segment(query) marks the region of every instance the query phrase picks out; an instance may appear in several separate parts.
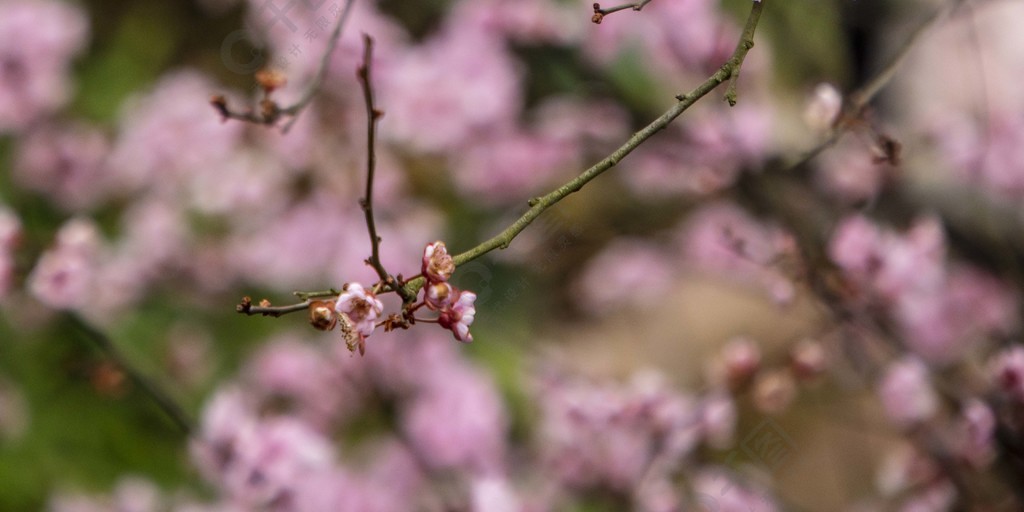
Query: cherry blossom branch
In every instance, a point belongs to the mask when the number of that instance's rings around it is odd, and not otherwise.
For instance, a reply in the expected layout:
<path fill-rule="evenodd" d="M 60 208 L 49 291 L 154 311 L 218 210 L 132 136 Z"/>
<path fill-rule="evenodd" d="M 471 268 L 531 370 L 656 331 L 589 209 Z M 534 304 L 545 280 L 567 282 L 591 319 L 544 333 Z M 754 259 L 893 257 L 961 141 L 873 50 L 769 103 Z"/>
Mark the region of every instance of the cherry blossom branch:
<path fill-rule="evenodd" d="M 375 174 L 376 154 L 375 150 L 377 126 L 380 118 L 385 114 L 376 108 L 372 86 L 371 64 L 372 60 L 373 40 L 369 35 L 363 34 L 364 50 L 362 63 L 357 70 L 357 74 L 363 93 L 367 114 L 367 159 L 365 195 L 360 203 L 364 213 L 371 244 L 371 255 L 367 262 L 376 272 L 385 286 L 397 292 L 407 304 L 415 301 L 415 295 L 408 294 L 402 286 L 386 270 L 379 258 L 379 246 L 381 239 L 377 233 L 373 212 L 373 187 Z"/>
<path fill-rule="evenodd" d="M 295 103 L 286 107 L 280 107 L 268 97 L 274 87 L 268 87 L 263 83 L 266 96 L 260 102 L 260 109 L 258 113 L 251 110 L 240 112 L 230 110 L 225 97 L 218 95 L 211 98 L 211 104 L 225 120 L 232 119 L 256 124 L 273 125 L 283 116 L 291 117 L 282 128 L 282 132 L 287 133 L 297 120 L 302 112 L 311 102 L 320 88 L 325 77 L 332 56 L 337 46 L 344 25 L 350 13 L 355 0 L 346 0 L 343 8 L 328 40 L 328 45 L 319 63 L 317 71 L 304 93 Z"/>
<path fill-rule="evenodd" d="M 754 44 L 754 34 L 764 6 L 764 1 L 753 3 L 739 41 L 731 57 L 713 74 L 689 93 L 676 96 L 677 103 L 659 117 L 633 135 L 623 144 L 608 156 L 579 175 L 546 195 L 532 199 L 527 203 L 530 207 L 525 213 L 502 232 L 453 258 L 456 265 L 462 265 L 494 250 L 507 248 L 513 239 L 537 218 L 543 212 L 569 195 L 580 190 L 589 182 L 607 170 L 615 166 L 630 153 L 652 136 L 664 128 L 695 103 L 727 80 L 735 80 L 746 55 Z M 406 288 L 407 293 L 415 294 L 423 285 L 425 279 L 417 278 L 408 282 Z M 735 104 L 735 95 L 733 90 L 733 98 L 728 98 L 731 104 Z"/>
<path fill-rule="evenodd" d="M 136 385 L 153 400 L 156 405 L 161 409 L 181 432 L 188 437 L 195 430 L 193 420 L 186 414 L 181 406 L 162 388 L 154 381 L 150 379 L 128 361 L 107 335 L 90 325 L 78 316 L 73 314 L 68 314 L 67 320 L 75 330 L 90 341 L 116 365 L 123 370 Z"/>
<path fill-rule="evenodd" d="M 600 24 L 605 16 L 616 12 L 628 9 L 635 11 L 639 11 L 653 0 L 640 0 L 635 2 L 615 6 L 608 8 L 601 8 L 600 3 L 594 3 L 593 6 L 594 13 L 591 20 L 596 24 Z"/>
<path fill-rule="evenodd" d="M 264 299 L 260 301 L 259 305 L 253 305 L 251 297 L 245 296 L 242 300 L 236 307 L 237 312 L 248 316 L 259 315 L 264 316 L 279 317 L 290 313 L 307 310 L 309 306 L 313 301 L 308 298 L 299 303 L 291 304 L 284 306 L 272 306 L 268 300 Z"/>

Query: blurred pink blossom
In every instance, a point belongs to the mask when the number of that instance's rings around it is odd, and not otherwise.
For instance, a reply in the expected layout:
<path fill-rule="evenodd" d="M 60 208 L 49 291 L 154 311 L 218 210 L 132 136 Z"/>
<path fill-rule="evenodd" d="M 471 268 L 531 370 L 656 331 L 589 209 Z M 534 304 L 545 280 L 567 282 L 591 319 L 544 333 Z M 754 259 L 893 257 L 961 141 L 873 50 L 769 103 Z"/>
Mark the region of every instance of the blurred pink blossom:
<path fill-rule="evenodd" d="M 245 127 L 243 123 L 222 121 L 209 106 L 210 93 L 221 88 L 197 71 L 186 69 L 164 75 L 149 93 L 133 99 L 123 112 L 110 163 L 121 184 L 130 191 L 140 188 L 151 189 L 161 194 L 175 193 L 183 178 L 195 173 L 218 173 L 218 168 L 238 147 Z"/>
<path fill-rule="evenodd" d="M 944 479 L 927 486 L 923 489 L 914 494 L 908 499 L 904 501 L 898 510 L 901 512 L 930 512 L 946 510 L 950 510 L 956 501 L 957 492 L 952 483 Z"/>
<path fill-rule="evenodd" d="M 738 106 L 729 110 L 710 109 L 698 111 L 686 124 L 668 128 L 666 132 L 637 149 L 625 164 L 630 170 L 620 176 L 634 193 L 646 197 L 660 197 L 684 194 L 707 195 L 731 186 L 738 178 L 741 171 L 756 168 L 768 149 L 771 115 L 764 106 Z"/>
<path fill-rule="evenodd" d="M 537 392 L 541 412 L 539 435 L 542 463 L 564 485 L 571 489 L 608 488 L 621 491 L 630 489 L 639 484 L 655 458 L 671 467 L 693 450 L 697 443 L 699 432 L 697 413 L 692 399 L 670 389 L 662 379 L 649 375 L 639 375 L 627 384 L 593 383 L 556 374 L 542 376 Z"/>
<path fill-rule="evenodd" d="M 575 286 L 580 303 L 580 307 L 596 315 L 602 315 L 622 307 L 641 308 L 652 304 L 663 297 L 673 285 L 678 265 L 672 260 L 667 251 L 648 242 L 637 239 L 618 238 L 614 240 L 587 264 Z"/>
<path fill-rule="evenodd" d="M 995 415 L 986 403 L 979 399 L 973 398 L 963 405 L 953 431 L 953 439 L 952 443 L 958 456 L 976 468 L 985 468 L 993 461 L 996 455 L 995 435 L 996 423 Z"/>
<path fill-rule="evenodd" d="M 10 0 L 0 3 L 0 134 L 23 129 L 39 118 L 54 111 L 65 103 L 70 95 L 69 70 L 71 59 L 82 50 L 87 40 L 89 29 L 85 13 L 78 5 L 48 0 Z"/>
<path fill-rule="evenodd" d="M 892 363 L 887 367 L 878 387 L 878 392 L 887 417 L 897 426 L 906 427 L 930 419 L 939 409 L 938 397 L 931 385 L 927 366 L 919 359 L 908 356 L 903 359 Z"/>
<path fill-rule="evenodd" d="M 578 41 L 587 26 L 587 19 L 572 8 L 570 4 L 541 0 L 478 0 L 458 2 L 453 6 L 449 18 L 453 24 L 473 26 L 490 33 L 497 33 L 517 43 L 529 45 L 550 44 L 565 44 Z"/>
<path fill-rule="evenodd" d="M 740 484 L 735 477 L 723 469 L 711 468 L 700 472 L 694 480 L 693 485 L 695 504 L 705 510 L 713 510 L 723 512 L 773 512 L 779 510 L 767 490 L 759 489 L 747 484 Z"/>
<path fill-rule="evenodd" d="M 200 432 L 192 442 L 193 459 L 205 477 L 219 488 L 233 501 L 244 506 L 257 507 L 287 503 L 292 493 L 307 479 L 321 472 L 330 471 L 334 466 L 334 449 L 328 440 L 294 418 L 284 417 L 261 419 L 255 417 L 248 399 L 235 387 L 221 390 L 205 408 Z"/>
<path fill-rule="evenodd" d="M 57 309 L 74 309 L 86 306 L 97 291 L 96 272 L 105 247 L 98 228 L 91 219 L 77 218 L 68 221 L 58 231 L 55 242 L 39 259 L 28 278 L 28 287 L 33 296 L 44 304 Z"/>
<path fill-rule="evenodd" d="M 957 266 L 949 270 L 945 284 L 939 292 L 922 293 L 905 297 L 899 303 L 894 313 L 906 336 L 905 341 L 913 351 L 931 362 L 946 364 L 956 361 L 973 345 L 972 341 L 993 334 L 1008 334 L 1018 325 L 1017 300 L 1005 285 L 991 276 L 976 269 L 964 266 Z"/>
<path fill-rule="evenodd" d="M 644 8 L 644 16 L 634 16 L 625 23 L 620 20 L 590 27 L 583 32 L 587 35 L 581 45 L 588 57 L 599 64 L 606 65 L 618 58 L 636 53 L 647 57 L 642 62 L 660 77 L 678 79 L 680 70 L 697 75 L 720 65 L 731 51 L 730 40 L 735 40 L 732 34 L 736 29 L 733 23 L 718 10 L 717 3 L 707 0 L 684 0 L 664 3 L 653 2 Z M 582 10 L 590 10 L 591 2 L 580 2 Z"/>
<path fill-rule="evenodd" d="M 629 125 L 629 113 L 620 105 L 608 98 L 586 99 L 568 95 L 548 97 L 531 112 L 537 132 L 546 137 L 568 145 L 577 145 L 583 148 L 589 148 L 604 154 L 610 145 L 620 143 L 628 135 Z"/>
<path fill-rule="evenodd" d="M 904 235 L 880 228 L 864 217 L 852 216 L 841 222 L 836 229 L 829 246 L 829 254 L 849 279 L 865 293 L 865 299 L 875 299 L 892 308 L 892 316 L 897 321 L 909 348 L 932 363 L 946 364 L 956 360 L 980 337 L 1008 332 L 1017 324 L 1016 311 L 1017 297 L 991 276 L 965 265 L 951 265 L 946 262 L 945 239 L 940 221 L 931 217 L 918 219 Z"/>
<path fill-rule="evenodd" d="M 392 73 L 381 80 L 379 91 L 381 105 L 386 105 L 387 115 L 382 126 L 382 137 L 407 144 L 418 150 L 434 152 L 454 150 L 474 141 L 487 131 L 514 121 L 522 103 L 519 87 L 520 73 L 517 63 L 508 52 L 503 41 L 495 35 L 473 27 L 448 24 L 422 44 L 398 56 Z"/>
<path fill-rule="evenodd" d="M 809 127 L 818 132 L 824 132 L 830 129 L 837 120 L 841 110 L 843 102 L 842 94 L 834 84 L 823 82 L 816 86 L 808 99 L 804 109 L 803 116 L 805 122 Z"/>
<path fill-rule="evenodd" d="M 29 132 L 20 142 L 17 159 L 13 168 L 13 178 L 24 188 L 42 193 L 48 196 L 53 204 L 59 208 L 72 211 L 90 209 L 106 198 L 114 187 L 106 162 L 109 145 L 104 135 L 97 129 L 83 123 L 58 126 L 47 126 Z"/>
<path fill-rule="evenodd" d="M 501 397 L 489 376 L 466 363 L 454 361 L 445 368 L 435 368 L 429 371 L 401 415 L 401 426 L 415 450 L 431 468 L 460 470 L 470 475 L 481 476 L 498 474 L 505 463 L 507 420 Z"/>
<path fill-rule="evenodd" d="M 682 252 L 688 260 L 701 269 L 709 270 L 728 278 L 757 284 L 763 287 L 775 301 L 783 303 L 793 300 L 795 289 L 791 279 L 779 268 L 779 260 L 793 254 L 793 239 L 778 227 L 761 222 L 731 203 L 712 203 L 691 214 L 686 220 L 681 233 Z"/>
<path fill-rule="evenodd" d="M 987 126 L 967 117 L 958 117 L 949 121 L 962 123 L 937 129 L 937 136 L 942 144 L 938 147 L 953 161 L 955 177 L 978 186 L 997 200 L 1014 202 L 1024 198 L 1024 129 L 1024 112 L 1018 111 L 994 110 L 987 115 Z"/>
<path fill-rule="evenodd" d="M 355 390 L 342 378 L 320 347 L 307 343 L 295 336 L 285 335 L 270 339 L 248 362 L 244 371 L 247 382 L 252 384 L 248 391 L 268 403 L 284 403 L 284 412 L 301 419 L 321 432 L 328 432 L 329 425 L 342 413 L 354 410 L 360 402 Z"/>
<path fill-rule="evenodd" d="M 479 135 L 466 145 L 464 150 L 453 153 L 453 178 L 458 189 L 466 198 L 489 207 L 523 201 L 532 194 L 540 193 L 568 170 L 574 170 L 578 150 L 575 145 L 555 140 L 539 134 L 514 129 Z"/>
<path fill-rule="evenodd" d="M 471 511 L 476 512 L 521 512 L 523 509 L 521 501 L 507 479 L 493 476 L 485 476 L 472 479 L 471 488 Z"/>
<path fill-rule="evenodd" d="M 855 202 L 871 200 L 879 193 L 891 169 L 888 164 L 876 161 L 877 154 L 864 140 L 851 134 L 840 139 L 835 146 L 824 152 L 817 158 L 817 168 L 816 181 L 821 188 L 832 196 L 848 202 Z"/>

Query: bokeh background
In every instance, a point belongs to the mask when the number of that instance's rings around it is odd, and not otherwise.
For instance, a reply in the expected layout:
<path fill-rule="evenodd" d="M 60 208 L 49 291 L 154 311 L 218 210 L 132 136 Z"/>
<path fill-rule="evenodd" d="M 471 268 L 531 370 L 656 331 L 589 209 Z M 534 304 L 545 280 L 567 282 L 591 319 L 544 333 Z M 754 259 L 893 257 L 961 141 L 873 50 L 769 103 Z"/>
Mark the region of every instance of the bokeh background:
<path fill-rule="evenodd" d="M 452 282 L 478 294 L 472 344 L 463 344 L 433 323 L 368 338 L 366 357 L 349 354 L 339 333 L 314 331 L 301 313 L 274 319 L 235 314 L 242 295 L 285 305 L 293 292 L 374 282 L 360 201 L 365 173 L 365 110 L 355 71 L 362 56 L 361 33 L 374 37 L 373 83 L 381 111 L 376 202 L 383 262 L 393 274 L 416 275 L 425 244 L 442 239 L 455 254 L 491 237 L 527 209 L 527 199 L 547 192 L 603 157 L 718 68 L 733 52 L 749 0 L 654 0 L 641 11 L 622 10 L 593 25 L 591 3 L 572 0 L 356 0 L 319 92 L 289 130 L 222 120 L 208 101 L 220 93 L 236 111 L 254 107 L 261 94 L 253 73 L 271 67 L 288 78 L 272 99 L 287 106 L 311 83 L 345 2 L 338 0 L 61 1 L 0 0 L 0 511 L 413 510 L 947 510 L 965 502 L 1008 511 L 1018 504 L 992 461 L 974 464 L 963 484 L 920 461 L 918 437 L 894 411 L 921 406 L 920 373 L 986 397 L 985 360 L 1018 335 L 1024 154 L 1024 46 L 1018 36 L 1024 10 L 1011 1 L 769 0 L 739 81 L 739 104 L 730 108 L 716 90 L 607 173 L 541 216 L 508 247 L 458 268 Z M 848 133 L 814 159 L 794 165 L 829 135 L 843 96 L 870 80 L 932 15 L 954 5 L 914 43 L 902 67 L 868 110 L 839 124 Z M 131 366 L 167 391 L 199 425 L 189 438 L 107 352 L 96 347 L 83 324 L 105 335 Z M 910 390 L 893 399 L 879 383 L 883 365 L 909 356 Z M 820 284 L 839 267 L 852 288 L 873 289 L 870 299 L 822 293 Z M 855 254 L 874 242 L 876 281 Z M 946 402 L 942 421 L 955 422 L 960 407 Z M 899 343 L 879 350 L 880 330 Z M 863 319 L 884 317 L 889 331 Z"/>

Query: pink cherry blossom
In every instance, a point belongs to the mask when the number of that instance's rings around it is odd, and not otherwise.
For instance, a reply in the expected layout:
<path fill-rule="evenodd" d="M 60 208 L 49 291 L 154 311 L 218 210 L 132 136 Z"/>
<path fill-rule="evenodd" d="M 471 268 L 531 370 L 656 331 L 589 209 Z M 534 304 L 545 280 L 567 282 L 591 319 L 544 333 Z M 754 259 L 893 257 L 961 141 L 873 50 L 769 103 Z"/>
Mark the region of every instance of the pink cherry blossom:
<path fill-rule="evenodd" d="M 450 307 L 441 311 L 437 322 L 443 327 L 452 331 L 457 340 L 470 343 L 473 339 L 469 331 L 469 326 L 473 323 L 475 316 L 475 308 L 474 303 L 476 299 L 476 294 L 468 291 L 457 291 L 457 296 L 453 299 Z"/>
<path fill-rule="evenodd" d="M 370 336 L 376 327 L 375 322 L 383 310 L 383 305 L 371 291 L 366 291 L 360 283 L 348 283 L 342 288 L 342 292 L 338 297 L 335 308 L 338 313 L 345 315 L 353 324 L 355 329 L 361 336 L 366 337 Z"/>

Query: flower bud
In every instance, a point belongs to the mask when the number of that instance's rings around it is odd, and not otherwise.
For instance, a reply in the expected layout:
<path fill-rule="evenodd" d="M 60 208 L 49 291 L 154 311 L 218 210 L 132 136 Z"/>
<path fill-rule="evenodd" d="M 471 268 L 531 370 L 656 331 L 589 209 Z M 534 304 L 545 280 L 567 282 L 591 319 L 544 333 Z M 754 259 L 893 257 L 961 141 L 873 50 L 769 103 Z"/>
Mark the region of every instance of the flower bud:
<path fill-rule="evenodd" d="M 259 86 L 268 94 L 279 88 L 284 86 L 287 82 L 286 76 L 281 71 L 270 69 L 261 69 L 255 73 L 255 78 Z"/>
<path fill-rule="evenodd" d="M 827 369 L 829 364 L 828 357 L 824 348 L 819 342 L 811 340 L 803 340 L 794 346 L 790 352 L 790 364 L 794 374 L 798 379 L 805 380 L 809 380 L 815 378 Z"/>
<path fill-rule="evenodd" d="M 757 377 L 754 383 L 753 394 L 753 400 L 755 407 L 762 412 L 769 414 L 777 414 L 786 410 L 792 402 L 796 395 L 796 385 L 790 373 L 781 369 Z"/>
<path fill-rule="evenodd" d="M 443 309 L 451 304 L 454 293 L 454 288 L 446 281 L 427 285 L 424 289 L 424 301 L 429 309 L 435 310 L 439 310 Z"/>
<path fill-rule="evenodd" d="M 832 127 L 840 113 L 843 101 L 842 95 L 835 86 L 827 83 L 820 83 L 815 89 L 805 107 L 803 118 L 808 126 L 817 131 L 825 131 Z"/>
<path fill-rule="evenodd" d="M 338 321 L 337 316 L 334 310 L 335 305 L 333 301 L 312 301 L 309 306 L 309 320 L 311 325 L 318 330 L 327 331 L 334 329 Z"/>
<path fill-rule="evenodd" d="M 721 354 L 723 368 L 727 381 L 731 388 L 736 389 L 748 382 L 759 369 L 761 364 L 761 354 L 758 345 L 752 340 L 740 337 L 732 340 L 723 347 Z"/>
<path fill-rule="evenodd" d="M 426 245 L 422 261 L 422 273 L 429 283 L 447 282 L 455 270 L 455 265 L 452 257 L 448 254 L 447 249 L 444 243 L 439 241 Z"/>

